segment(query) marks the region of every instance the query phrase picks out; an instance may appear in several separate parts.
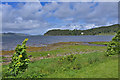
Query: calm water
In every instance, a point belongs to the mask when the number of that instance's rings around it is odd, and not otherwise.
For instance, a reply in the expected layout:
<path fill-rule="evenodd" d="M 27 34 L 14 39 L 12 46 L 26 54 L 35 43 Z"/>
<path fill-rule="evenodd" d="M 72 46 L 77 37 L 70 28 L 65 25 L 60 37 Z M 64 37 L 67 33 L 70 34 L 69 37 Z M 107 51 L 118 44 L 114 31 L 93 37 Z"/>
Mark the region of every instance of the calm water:
<path fill-rule="evenodd" d="M 98 37 L 98 35 L 96 36 L 88 35 L 90 36 L 86 35 L 88 36 L 6 36 L 2 37 L 2 50 L 12 50 L 18 45 L 16 44 L 21 44 L 22 42 L 25 38 L 29 38 L 28 42 L 27 43 L 28 46 L 34 46 L 39 47 L 40 46 L 44 46 L 48 44 L 56 43 L 61 42 L 87 42 L 102 41 L 111 41 L 111 39 L 115 36 L 103 36 L 99 35 Z"/>

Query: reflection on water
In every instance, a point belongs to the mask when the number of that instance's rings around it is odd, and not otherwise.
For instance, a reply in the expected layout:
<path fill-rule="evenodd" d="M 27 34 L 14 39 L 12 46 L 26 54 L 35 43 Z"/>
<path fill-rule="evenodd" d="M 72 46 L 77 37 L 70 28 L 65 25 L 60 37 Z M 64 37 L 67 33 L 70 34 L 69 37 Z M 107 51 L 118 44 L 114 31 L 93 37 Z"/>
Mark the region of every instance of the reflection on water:
<path fill-rule="evenodd" d="M 115 37 L 113 36 L 109 36 L 95 35 L 96 36 L 90 35 L 86 35 L 84 36 L 3 36 L 2 39 L 2 50 L 12 50 L 18 45 L 16 44 L 21 44 L 24 39 L 27 38 L 29 39 L 27 43 L 27 46 L 37 46 L 35 47 L 46 46 L 48 44 L 56 43 L 61 42 L 87 42 L 102 41 L 111 41 L 112 37 Z"/>

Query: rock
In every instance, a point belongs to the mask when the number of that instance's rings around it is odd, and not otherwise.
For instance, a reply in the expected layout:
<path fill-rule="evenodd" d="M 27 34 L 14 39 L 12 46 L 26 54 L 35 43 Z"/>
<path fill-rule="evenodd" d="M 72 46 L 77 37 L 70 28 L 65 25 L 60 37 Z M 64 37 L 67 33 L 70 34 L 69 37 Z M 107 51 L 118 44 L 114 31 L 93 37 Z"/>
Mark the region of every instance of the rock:
<path fill-rule="evenodd" d="M 47 54 L 47 57 L 50 57 L 50 54 Z"/>
<path fill-rule="evenodd" d="M 75 43 L 75 45 L 79 45 L 79 43 Z"/>

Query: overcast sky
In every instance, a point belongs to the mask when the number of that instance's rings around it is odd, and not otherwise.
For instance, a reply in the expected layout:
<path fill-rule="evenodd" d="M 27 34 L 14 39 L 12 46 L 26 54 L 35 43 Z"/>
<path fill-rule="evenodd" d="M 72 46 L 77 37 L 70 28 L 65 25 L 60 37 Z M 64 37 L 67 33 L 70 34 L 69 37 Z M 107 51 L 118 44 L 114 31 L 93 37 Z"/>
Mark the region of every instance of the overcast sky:
<path fill-rule="evenodd" d="M 40 3 L 36 2 L 32 2 L 22 3 L 23 2 L 17 3 L 13 2 L 5 3 L 6 2 L 2 3 L 2 10 L 0 10 L 0 13 L 2 13 L 2 27 L 3 32 L 9 32 L 22 33 L 36 35 L 43 34 L 47 31 L 53 29 L 71 29 L 69 30 L 78 29 L 83 30 L 97 27 L 110 25 L 119 23 L 118 22 L 118 3 L 116 2 L 77 2 L 50 2 L 48 3 L 44 2 Z"/>

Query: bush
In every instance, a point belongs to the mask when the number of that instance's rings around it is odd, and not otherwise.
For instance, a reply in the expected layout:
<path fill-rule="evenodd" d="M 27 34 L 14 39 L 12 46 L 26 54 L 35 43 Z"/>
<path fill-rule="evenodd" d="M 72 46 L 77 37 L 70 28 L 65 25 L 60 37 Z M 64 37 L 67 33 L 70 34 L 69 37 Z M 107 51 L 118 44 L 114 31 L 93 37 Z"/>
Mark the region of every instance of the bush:
<path fill-rule="evenodd" d="M 60 58 L 59 58 L 58 62 L 60 63 L 64 63 L 64 62 L 66 59 L 65 55 L 64 57 Z"/>
<path fill-rule="evenodd" d="M 60 65 L 61 63 L 61 67 L 62 71 L 66 71 L 70 69 L 80 69 L 81 68 L 81 64 L 76 64 L 74 61 L 76 60 L 76 56 L 72 54 L 70 55 L 59 58 L 58 62 L 59 62 Z M 67 66 L 63 66 L 66 65 L 67 64 Z M 74 65 L 74 63 L 75 63 L 75 64 Z"/>
<path fill-rule="evenodd" d="M 67 60 L 71 62 L 72 62 L 77 58 L 72 54 L 68 56 L 67 55 Z"/>
<path fill-rule="evenodd" d="M 75 57 L 72 53 L 71 55 L 69 55 L 65 57 L 65 56 L 61 58 L 59 58 L 58 62 L 60 63 L 64 63 L 65 61 L 65 60 L 69 62 L 71 62 L 75 61 L 76 57 L 76 55 Z"/>
<path fill-rule="evenodd" d="M 73 65 L 73 69 L 74 69 L 78 70 L 82 68 L 82 65 L 79 63 L 75 63 L 77 64 Z"/>
<path fill-rule="evenodd" d="M 106 53 L 105 55 L 108 56 L 120 53 L 120 31 L 118 31 L 116 36 L 111 39 L 113 40 L 109 42 Z"/>
<path fill-rule="evenodd" d="M 9 66 L 9 70 L 8 73 L 9 73 L 15 76 L 20 72 L 23 72 L 27 69 L 29 61 L 30 61 L 28 58 L 26 51 L 26 43 L 28 40 L 29 39 L 25 39 L 22 43 L 22 45 L 17 45 L 16 49 L 15 47 L 15 52 L 12 57 L 12 60 Z"/>

